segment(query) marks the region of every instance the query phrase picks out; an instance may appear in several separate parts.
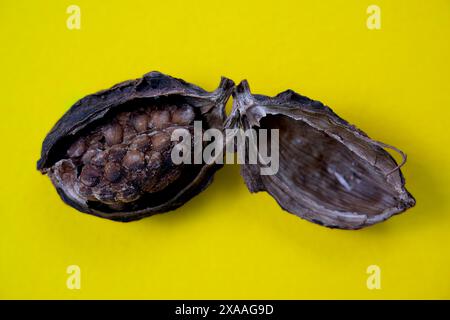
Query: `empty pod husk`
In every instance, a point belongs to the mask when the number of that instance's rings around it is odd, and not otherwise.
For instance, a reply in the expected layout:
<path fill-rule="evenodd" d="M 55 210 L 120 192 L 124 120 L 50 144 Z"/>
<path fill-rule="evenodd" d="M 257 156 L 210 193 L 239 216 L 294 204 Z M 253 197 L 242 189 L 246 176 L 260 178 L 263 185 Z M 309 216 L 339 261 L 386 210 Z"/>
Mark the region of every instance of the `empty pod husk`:
<path fill-rule="evenodd" d="M 241 173 L 249 190 L 253 192 L 267 191 L 283 209 L 309 221 L 332 228 L 357 229 L 383 221 L 415 205 L 415 200 L 405 188 L 405 181 L 399 166 L 385 148 L 397 149 L 406 161 L 406 157 L 400 150 L 369 138 L 366 134 L 338 116 L 328 107 L 319 102 L 300 95 L 290 90 L 281 93 L 274 97 L 251 94 L 247 81 L 243 81 L 234 89 L 232 113 L 227 121 L 227 128 L 278 130 L 279 142 L 277 146 L 279 154 L 279 168 L 275 174 L 261 174 L 261 168 L 267 164 L 261 163 L 251 164 L 247 163 L 241 164 Z M 269 151 L 276 151 L 275 146 L 268 145 Z"/>

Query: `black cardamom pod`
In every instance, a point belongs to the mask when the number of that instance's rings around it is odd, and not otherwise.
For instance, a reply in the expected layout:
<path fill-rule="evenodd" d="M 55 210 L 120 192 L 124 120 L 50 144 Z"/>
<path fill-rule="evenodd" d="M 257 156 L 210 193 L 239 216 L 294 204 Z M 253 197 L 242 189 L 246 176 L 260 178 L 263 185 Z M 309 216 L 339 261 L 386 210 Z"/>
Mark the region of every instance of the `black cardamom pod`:
<path fill-rule="evenodd" d="M 67 111 L 45 138 L 37 168 L 50 177 L 60 196 L 69 205 L 83 212 L 118 221 L 130 221 L 177 208 L 208 186 L 220 164 L 174 164 L 171 160 L 171 151 L 176 143 L 170 138 L 173 130 L 182 128 L 191 133 L 194 121 L 201 121 L 204 129 L 214 128 L 222 131 L 225 118 L 225 106 L 234 85 L 233 81 L 223 78 L 218 88 L 212 92 L 208 92 L 197 86 L 158 72 L 150 72 L 139 79 L 122 82 L 109 89 L 87 96 L 80 100 Z"/>

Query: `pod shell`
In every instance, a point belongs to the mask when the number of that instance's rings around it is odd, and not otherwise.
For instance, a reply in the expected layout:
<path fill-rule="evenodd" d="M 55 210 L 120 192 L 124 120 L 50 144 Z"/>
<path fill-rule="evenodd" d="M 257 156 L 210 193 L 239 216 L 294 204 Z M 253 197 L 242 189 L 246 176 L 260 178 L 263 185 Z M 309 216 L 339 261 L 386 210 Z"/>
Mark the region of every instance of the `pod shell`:
<path fill-rule="evenodd" d="M 169 76 L 156 71 L 145 74 L 142 78 L 121 82 L 108 89 L 86 96 L 75 103 L 58 121 L 47 135 L 42 146 L 41 157 L 37 163 L 37 169 L 44 174 L 48 173 L 52 166 L 59 160 L 57 152 L 63 142 L 75 137 L 79 132 L 94 122 L 103 118 L 109 114 L 120 111 L 126 103 L 138 99 L 156 99 L 167 97 L 181 97 L 192 106 L 199 109 L 202 116 L 202 120 L 208 127 L 223 130 L 223 124 L 226 117 L 225 110 L 225 105 L 231 94 L 234 84 L 232 80 L 222 77 L 219 86 L 215 91 L 209 92 L 197 86 L 180 79 Z M 87 202 L 82 202 L 70 196 L 64 185 L 53 181 L 58 193 L 64 202 L 80 211 L 116 221 L 130 221 L 140 219 L 147 216 L 172 210 L 182 205 L 200 192 L 210 184 L 214 174 L 222 166 L 215 164 L 204 164 L 194 179 L 165 203 L 139 210 L 128 212 L 104 212 L 91 208 Z"/>
<path fill-rule="evenodd" d="M 267 191 L 283 209 L 304 219 L 330 228 L 351 229 L 359 229 L 385 220 L 414 206 L 415 200 L 405 187 L 405 181 L 399 166 L 394 159 L 384 148 L 392 148 L 400 152 L 406 158 L 402 152 L 395 148 L 370 138 L 362 131 L 341 118 L 321 102 L 313 100 L 289 90 L 283 92 L 274 97 L 270 97 L 251 93 L 248 83 L 244 80 L 233 90 L 233 107 L 232 112 L 226 123 L 226 128 L 247 130 L 253 128 L 278 129 L 280 133 L 279 153 L 280 157 L 279 171 L 273 175 L 261 175 L 261 164 L 241 164 L 241 173 L 249 190 L 253 192 Z M 344 175 L 351 178 L 358 177 L 352 183 L 346 181 Z"/>

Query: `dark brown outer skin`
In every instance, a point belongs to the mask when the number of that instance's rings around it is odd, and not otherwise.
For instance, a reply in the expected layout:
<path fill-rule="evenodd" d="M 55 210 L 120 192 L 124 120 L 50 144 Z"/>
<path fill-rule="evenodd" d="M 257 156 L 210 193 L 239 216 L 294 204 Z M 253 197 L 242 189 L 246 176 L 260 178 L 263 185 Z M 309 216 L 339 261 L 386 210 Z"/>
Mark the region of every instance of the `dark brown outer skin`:
<path fill-rule="evenodd" d="M 211 128 L 223 130 L 223 124 L 226 116 L 225 111 L 225 105 L 231 94 L 234 84 L 232 80 L 222 77 L 219 87 L 214 92 L 208 92 L 201 88 L 180 79 L 174 78 L 156 71 L 152 71 L 141 78 L 122 82 L 109 89 L 100 91 L 82 98 L 71 107 L 59 120 L 45 138 L 42 146 L 41 157 L 37 163 L 37 169 L 45 174 L 54 163 L 49 163 L 49 155 L 55 145 L 61 138 L 71 135 L 75 135 L 81 130 L 94 121 L 102 118 L 110 111 L 118 111 L 123 104 L 134 99 L 176 96 L 181 96 L 188 100 L 194 108 L 200 108 L 205 123 Z M 72 200 L 64 191 L 62 186 L 55 185 L 58 193 L 64 202 L 80 211 L 116 221 L 131 221 L 140 219 L 147 216 L 172 210 L 182 205 L 209 185 L 212 181 L 214 173 L 222 166 L 214 164 L 215 165 L 204 165 L 195 179 L 185 188 L 179 191 L 177 195 L 162 205 L 147 208 L 142 210 L 130 212 L 104 213 L 90 208 L 84 203 L 78 203 Z"/>
<path fill-rule="evenodd" d="M 325 133 L 340 142 L 358 157 L 386 175 L 385 186 L 394 189 L 398 196 L 398 202 L 395 206 L 385 209 L 382 213 L 375 215 L 369 215 L 362 212 L 335 210 L 330 210 L 320 205 L 320 203 L 312 204 L 310 199 L 302 196 L 293 188 L 288 189 L 291 194 L 295 193 L 302 201 L 295 201 L 285 192 L 281 192 L 269 175 L 261 178 L 258 165 L 241 165 L 241 173 L 249 190 L 253 192 L 265 191 L 272 195 L 283 209 L 300 217 L 317 224 L 332 228 L 347 229 L 358 229 L 378 223 L 415 205 L 415 200 L 409 192 L 404 188 L 404 178 L 400 170 L 391 171 L 397 164 L 391 155 L 382 148 L 383 144 L 371 139 L 363 132 L 338 116 L 328 107 L 319 102 L 300 95 L 291 90 L 283 92 L 274 97 L 251 94 L 247 81 L 243 80 L 233 91 L 233 107 L 232 112 L 226 123 L 226 128 L 239 128 L 246 129 L 260 126 L 260 122 L 267 114 L 287 116 L 294 121 L 303 121 L 315 129 Z M 291 181 L 284 181 L 289 186 Z M 280 150 L 280 154 L 284 151 Z"/>

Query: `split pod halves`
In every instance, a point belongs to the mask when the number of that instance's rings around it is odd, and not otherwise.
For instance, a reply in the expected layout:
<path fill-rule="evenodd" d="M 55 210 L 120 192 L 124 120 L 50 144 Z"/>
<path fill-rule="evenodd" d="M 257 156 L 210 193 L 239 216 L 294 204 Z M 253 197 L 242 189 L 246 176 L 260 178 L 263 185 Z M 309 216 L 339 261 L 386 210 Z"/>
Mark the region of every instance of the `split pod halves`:
<path fill-rule="evenodd" d="M 86 96 L 73 105 L 61 118 L 45 138 L 37 168 L 49 177 L 63 201 L 82 212 L 117 221 L 131 221 L 178 208 L 206 188 L 212 181 L 215 172 L 222 167 L 230 142 L 240 141 L 244 144 L 231 149 L 241 153 L 241 174 L 250 192 L 267 191 L 284 210 L 315 223 L 332 228 L 357 229 L 383 221 L 415 205 L 415 200 L 405 188 L 405 182 L 400 168 L 407 156 L 398 149 L 370 138 L 363 132 L 336 115 L 329 107 L 289 90 L 272 97 L 252 93 L 246 80 L 235 86 L 232 80 L 223 77 L 216 91 L 208 92 L 197 86 L 158 72 L 150 72 L 139 79 L 122 82 L 109 89 Z M 200 129 L 200 135 L 214 131 L 216 135 L 216 148 L 213 161 L 200 157 L 201 161 L 181 162 L 174 161 L 174 154 L 181 152 L 193 155 L 208 147 L 208 139 L 195 139 Z M 263 173 L 268 164 L 263 157 L 277 154 L 275 170 Z M 404 160 L 399 165 L 386 149 L 398 151 Z M 230 115 L 226 117 L 225 104 L 233 94 L 233 107 Z M 173 137 L 184 131 L 183 143 Z M 217 145 L 217 133 L 223 133 L 223 139 Z M 256 134 L 256 140 L 251 141 L 252 133 Z M 257 134 L 264 131 L 264 139 Z"/>

